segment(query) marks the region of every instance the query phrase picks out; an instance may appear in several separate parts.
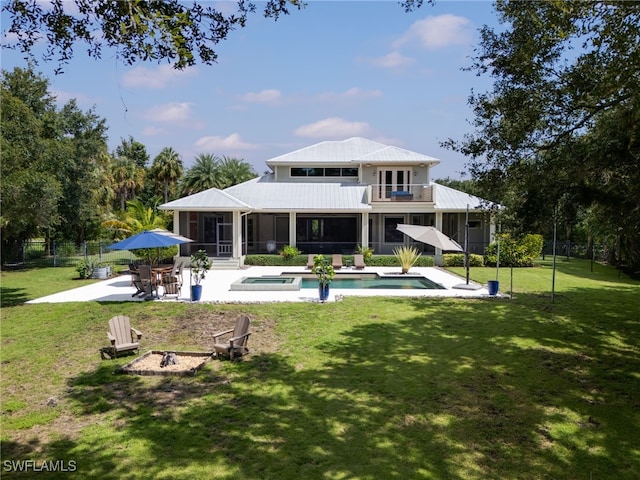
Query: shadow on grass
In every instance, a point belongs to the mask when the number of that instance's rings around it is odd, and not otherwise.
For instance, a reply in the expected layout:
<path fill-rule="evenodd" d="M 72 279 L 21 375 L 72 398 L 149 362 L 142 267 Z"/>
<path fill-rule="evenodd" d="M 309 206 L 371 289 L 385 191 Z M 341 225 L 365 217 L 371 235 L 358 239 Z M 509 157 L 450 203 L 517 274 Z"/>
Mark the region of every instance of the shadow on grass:
<path fill-rule="evenodd" d="M 348 299 L 343 302 L 358 302 L 359 318 L 340 324 L 341 303 L 308 308 L 316 317 L 282 319 L 292 350 L 275 354 L 255 355 L 240 363 L 222 363 L 218 372 L 208 367 L 193 378 L 147 378 L 113 375 L 117 361 L 104 362 L 96 370 L 71 379 L 68 393 L 80 416 L 101 418 L 104 425 L 84 433 L 80 440 L 59 439 L 48 444 L 47 458 L 75 459 L 84 478 L 120 479 L 129 472 L 135 478 L 327 478 L 433 478 L 438 479 L 487 478 L 608 478 L 613 471 L 618 479 L 632 479 L 640 468 L 637 452 L 640 447 L 640 356 L 637 345 L 640 331 L 636 291 L 622 287 L 599 293 L 591 289 L 571 291 L 552 304 L 545 298 L 521 295 L 519 301 L 420 299 L 409 300 L 410 314 L 393 319 L 397 298 L 377 302 L 374 310 L 363 299 Z M 314 339 L 314 322 L 335 322 L 339 333 Z M 613 292 L 621 305 L 612 305 L 608 299 Z M 595 315 L 585 315 L 579 308 L 590 308 Z"/>
<path fill-rule="evenodd" d="M 26 288 L 14 288 L 0 287 L 0 308 L 10 307 L 17 306 L 23 304 L 30 299 L 27 292 Z"/>

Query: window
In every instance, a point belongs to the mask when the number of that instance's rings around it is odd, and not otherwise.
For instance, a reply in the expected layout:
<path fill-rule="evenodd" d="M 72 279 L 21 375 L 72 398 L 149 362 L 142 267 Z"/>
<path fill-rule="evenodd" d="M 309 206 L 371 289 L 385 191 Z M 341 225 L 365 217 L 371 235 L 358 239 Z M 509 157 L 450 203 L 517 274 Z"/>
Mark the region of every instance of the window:
<path fill-rule="evenodd" d="M 291 177 L 357 177 L 359 173 L 359 168 L 350 168 L 330 167 L 326 168 L 306 167 L 290 167 Z"/>
<path fill-rule="evenodd" d="M 385 243 L 403 243 L 403 233 L 397 230 L 397 225 L 404 222 L 404 217 L 385 217 L 384 222 L 384 239 Z"/>

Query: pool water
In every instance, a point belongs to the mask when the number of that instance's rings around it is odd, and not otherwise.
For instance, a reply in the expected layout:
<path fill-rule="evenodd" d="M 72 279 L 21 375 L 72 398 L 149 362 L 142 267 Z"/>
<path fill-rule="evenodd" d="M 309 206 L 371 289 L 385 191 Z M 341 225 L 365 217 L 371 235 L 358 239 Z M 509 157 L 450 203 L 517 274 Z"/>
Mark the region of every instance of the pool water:
<path fill-rule="evenodd" d="M 331 283 L 330 287 L 337 289 L 444 289 L 443 286 L 424 277 L 401 277 L 371 276 L 349 276 L 342 277 L 335 277 Z M 302 278 L 301 288 L 318 288 L 318 282 L 315 277 L 313 278 Z"/>
<path fill-rule="evenodd" d="M 244 278 L 242 281 L 243 284 L 289 284 L 294 282 L 294 278 L 290 277 L 266 276 L 261 277 L 252 277 Z"/>

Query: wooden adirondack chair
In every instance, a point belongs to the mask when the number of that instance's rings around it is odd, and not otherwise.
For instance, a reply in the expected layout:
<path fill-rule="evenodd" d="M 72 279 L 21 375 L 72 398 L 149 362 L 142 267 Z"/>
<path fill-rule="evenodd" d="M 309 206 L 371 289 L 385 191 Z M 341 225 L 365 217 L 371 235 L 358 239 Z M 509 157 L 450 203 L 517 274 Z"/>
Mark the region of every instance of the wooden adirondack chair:
<path fill-rule="evenodd" d="M 214 351 L 217 356 L 228 356 L 232 362 L 235 358 L 250 353 L 247 344 L 248 342 L 250 321 L 247 316 L 240 316 L 237 320 L 234 328 L 214 334 Z M 220 341 L 220 338 L 231 333 L 232 337 L 225 341 Z"/>
<path fill-rule="evenodd" d="M 130 317 L 120 315 L 111 318 L 109 321 L 109 332 L 107 332 L 108 339 L 112 345 L 105 350 L 112 358 L 116 358 L 118 353 L 139 350 L 139 342 L 142 336 L 142 332 L 130 326 Z"/>
<path fill-rule="evenodd" d="M 180 294 L 182 286 L 182 264 L 175 264 L 173 268 L 171 273 L 163 275 L 162 279 L 163 293 L 163 297 L 170 295 L 175 295 L 177 299 Z"/>

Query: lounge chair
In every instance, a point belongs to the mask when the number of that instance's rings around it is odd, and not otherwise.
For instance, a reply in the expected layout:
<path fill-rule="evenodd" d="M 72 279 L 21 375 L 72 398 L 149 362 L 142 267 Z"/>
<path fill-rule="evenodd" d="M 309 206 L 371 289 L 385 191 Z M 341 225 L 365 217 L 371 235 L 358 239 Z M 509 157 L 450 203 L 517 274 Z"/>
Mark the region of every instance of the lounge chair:
<path fill-rule="evenodd" d="M 130 326 L 130 317 L 120 315 L 111 318 L 109 321 L 109 331 L 106 333 L 111 345 L 102 351 L 108 353 L 111 358 L 116 358 L 118 353 L 133 351 L 139 351 L 139 342 L 142 336 L 142 332 Z"/>
<path fill-rule="evenodd" d="M 334 269 L 338 269 L 342 268 L 343 264 L 342 259 L 342 255 L 340 254 L 333 254 L 332 259 L 332 265 Z"/>
<path fill-rule="evenodd" d="M 354 257 L 354 268 L 357 269 L 364 269 L 365 267 L 364 256 L 361 254 L 355 254 Z"/>
<path fill-rule="evenodd" d="M 315 254 L 308 254 L 308 259 L 306 267 L 308 269 L 312 269 L 314 265 Z"/>
<path fill-rule="evenodd" d="M 214 352 L 217 357 L 222 356 L 229 357 L 232 361 L 237 357 L 242 356 L 249 353 L 249 349 L 247 348 L 248 338 L 250 334 L 249 329 L 250 321 L 247 316 L 240 316 L 237 320 L 234 328 L 214 334 Z M 221 337 L 225 336 L 230 334 L 233 336 L 225 341 L 220 341 Z"/>

